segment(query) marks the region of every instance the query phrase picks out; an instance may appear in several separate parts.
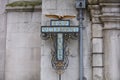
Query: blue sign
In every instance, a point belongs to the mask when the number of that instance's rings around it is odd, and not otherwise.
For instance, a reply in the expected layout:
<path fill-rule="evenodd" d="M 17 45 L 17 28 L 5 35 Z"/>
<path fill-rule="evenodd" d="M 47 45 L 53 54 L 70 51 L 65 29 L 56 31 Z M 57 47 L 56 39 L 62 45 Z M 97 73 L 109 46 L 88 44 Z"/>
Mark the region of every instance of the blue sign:
<path fill-rule="evenodd" d="M 51 26 L 42 26 L 41 28 L 41 32 L 44 33 L 57 33 L 56 44 L 57 44 L 56 51 L 56 60 L 60 61 L 64 61 L 64 55 L 65 57 L 64 48 L 64 34 L 62 33 L 78 33 L 79 31 L 79 27 L 77 26 L 70 26 L 70 20 L 51 20 L 50 25 Z"/>
<path fill-rule="evenodd" d="M 70 26 L 70 21 L 68 20 L 51 20 L 51 26 Z"/>
<path fill-rule="evenodd" d="M 44 32 L 52 32 L 50 33 L 55 32 L 59 33 L 64 32 L 79 32 L 79 27 L 52 27 L 48 26 L 50 27 L 44 26 L 42 26 L 41 31 Z"/>

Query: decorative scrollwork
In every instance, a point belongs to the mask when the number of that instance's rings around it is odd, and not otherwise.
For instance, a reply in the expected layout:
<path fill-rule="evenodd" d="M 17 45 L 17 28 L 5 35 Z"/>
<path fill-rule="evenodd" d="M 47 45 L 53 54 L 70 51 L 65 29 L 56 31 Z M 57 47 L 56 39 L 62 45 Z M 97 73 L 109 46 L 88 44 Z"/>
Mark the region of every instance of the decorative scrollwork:
<path fill-rule="evenodd" d="M 46 40 L 50 40 L 49 39 L 53 42 L 50 42 L 54 44 L 53 45 L 54 50 L 51 49 L 52 59 L 51 60 L 52 66 L 56 71 L 59 75 L 60 73 L 60 75 L 64 73 L 64 72 L 67 68 L 69 63 L 68 57 L 69 53 L 69 48 L 67 51 L 67 46 L 68 48 L 67 43 L 68 43 L 70 39 L 78 39 L 79 35 L 76 33 L 74 33 L 64 34 L 64 60 L 62 61 L 58 61 L 56 58 L 57 53 L 56 55 L 57 52 L 56 51 L 57 44 L 55 42 L 57 38 L 57 35 L 53 33 L 48 33 L 50 34 L 46 33 L 42 33 L 41 35 L 42 39 Z"/>
<path fill-rule="evenodd" d="M 56 71 L 59 75 L 60 74 L 64 73 L 64 70 L 67 69 L 69 63 L 68 56 L 69 52 L 68 54 L 69 51 L 65 51 L 64 60 L 62 61 L 57 61 L 56 56 L 56 52 L 54 51 L 50 52 L 52 53 L 52 59 L 51 60 L 52 66 Z"/>

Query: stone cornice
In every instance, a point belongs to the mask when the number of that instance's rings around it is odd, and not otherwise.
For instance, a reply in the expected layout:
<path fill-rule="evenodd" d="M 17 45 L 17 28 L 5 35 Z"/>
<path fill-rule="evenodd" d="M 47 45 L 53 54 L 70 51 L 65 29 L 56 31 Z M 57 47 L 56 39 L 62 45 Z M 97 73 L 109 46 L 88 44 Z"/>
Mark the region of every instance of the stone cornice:
<path fill-rule="evenodd" d="M 33 7 L 32 6 L 22 7 L 17 6 L 15 7 L 6 7 L 6 11 L 9 12 L 38 12 L 42 10 L 41 6 L 37 6 Z"/>
<path fill-rule="evenodd" d="M 120 6 L 120 3 L 101 3 L 98 5 L 103 6 Z"/>
<path fill-rule="evenodd" d="M 120 21 L 120 15 L 99 15 L 100 18 L 102 22 L 112 22 L 110 21 L 114 22 L 115 20 L 115 22 Z"/>
<path fill-rule="evenodd" d="M 93 4 L 96 5 L 100 3 L 120 3 L 120 0 L 88 0 L 88 4 L 93 5 Z"/>
<path fill-rule="evenodd" d="M 100 3 L 97 5 L 89 5 L 88 8 L 90 12 L 91 18 L 97 17 L 95 18 L 101 19 L 99 21 L 103 22 L 101 23 L 108 22 L 116 22 L 120 21 L 120 13 L 119 15 L 120 11 L 120 7 L 119 9 L 120 5 L 120 3 Z"/>

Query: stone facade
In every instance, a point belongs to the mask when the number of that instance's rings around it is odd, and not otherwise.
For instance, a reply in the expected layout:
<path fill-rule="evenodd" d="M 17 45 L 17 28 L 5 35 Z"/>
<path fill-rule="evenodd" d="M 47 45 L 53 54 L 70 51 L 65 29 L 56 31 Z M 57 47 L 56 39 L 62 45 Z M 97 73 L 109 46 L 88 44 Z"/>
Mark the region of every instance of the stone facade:
<path fill-rule="evenodd" d="M 77 20 L 77 15 L 78 13 L 75 7 L 75 0 L 42 0 L 42 5 L 38 6 L 13 6 L 15 7 L 6 6 L 6 4 L 11 3 L 17 1 L 25 1 L 23 0 L 1 0 L 0 3 L 0 80 L 53 80 L 57 80 L 58 76 L 53 68 L 52 69 L 51 62 L 51 49 L 53 48 L 51 44 L 50 40 L 42 40 L 40 36 L 40 27 L 44 25 L 50 25 L 50 18 L 48 18 L 44 15 L 49 14 L 68 15 L 72 15 L 76 16 L 76 18 L 72 19 L 70 19 L 71 21 L 71 25 L 79 25 L 79 22 Z M 84 27 L 83 34 L 83 41 L 84 66 L 83 71 L 84 69 L 84 77 L 88 80 L 120 80 L 120 25 L 120 1 L 118 0 L 88 0 L 88 5 L 86 9 L 84 11 L 84 17 L 83 24 L 85 28 Z M 78 40 L 71 40 L 68 44 L 68 48 L 70 53 L 68 57 L 69 59 L 69 65 L 67 69 L 62 76 L 62 80 L 79 80 L 79 53 Z M 28 1 L 38 1 L 36 0 L 25 0 Z"/>

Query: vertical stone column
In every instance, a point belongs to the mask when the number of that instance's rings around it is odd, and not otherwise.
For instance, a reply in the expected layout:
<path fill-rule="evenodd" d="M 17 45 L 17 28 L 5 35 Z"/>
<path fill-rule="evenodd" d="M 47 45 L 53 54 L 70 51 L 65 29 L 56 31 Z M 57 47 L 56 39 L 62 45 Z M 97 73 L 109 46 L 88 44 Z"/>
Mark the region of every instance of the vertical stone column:
<path fill-rule="evenodd" d="M 4 75 L 5 77 L 4 73 L 5 69 L 5 56 L 6 48 L 5 50 L 6 44 L 6 15 L 5 6 L 7 2 L 7 0 L 0 0 L 0 80 L 4 80 Z"/>
<path fill-rule="evenodd" d="M 104 35 L 104 50 L 105 56 L 104 58 L 105 62 L 104 60 L 105 72 L 105 80 L 120 80 L 120 6 L 119 8 L 120 4 L 120 3 L 101 3 L 102 11 L 101 19 L 104 24 L 104 29 L 103 27 Z"/>
<path fill-rule="evenodd" d="M 34 7 L 30 6 L 25 7 L 23 6 L 19 7 L 13 6 L 15 7 L 8 7 L 6 8 L 7 12 L 7 31 L 6 48 L 6 57 L 5 74 L 5 80 L 40 80 L 40 46 L 40 35 L 41 17 L 41 7 L 39 6 L 32 8 Z"/>
<path fill-rule="evenodd" d="M 92 65 L 93 75 L 93 79 L 91 80 L 103 80 L 103 38 L 102 29 L 103 27 L 98 15 L 102 14 L 101 13 L 100 10 L 100 6 L 98 5 L 89 5 L 90 12 L 91 16 L 92 24 L 91 30 L 92 28 L 92 40 L 91 38 L 92 42 L 91 40 L 92 44 Z"/>

